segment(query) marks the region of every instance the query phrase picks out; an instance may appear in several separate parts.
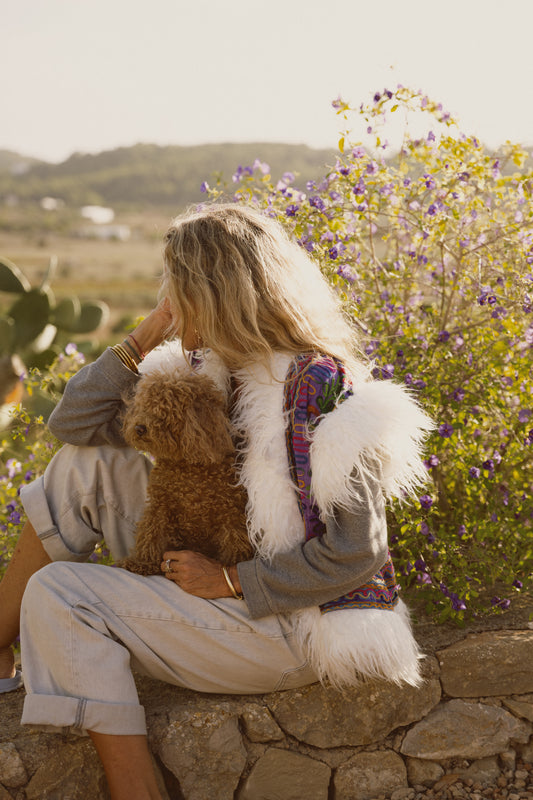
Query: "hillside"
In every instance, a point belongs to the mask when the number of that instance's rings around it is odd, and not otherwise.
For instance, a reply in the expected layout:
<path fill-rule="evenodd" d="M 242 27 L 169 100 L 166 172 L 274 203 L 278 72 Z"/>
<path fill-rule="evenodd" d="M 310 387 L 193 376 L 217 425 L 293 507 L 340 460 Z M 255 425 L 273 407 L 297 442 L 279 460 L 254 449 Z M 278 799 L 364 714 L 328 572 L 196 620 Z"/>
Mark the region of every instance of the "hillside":
<path fill-rule="evenodd" d="M 269 164 L 273 178 L 277 180 L 286 170 L 297 174 L 297 184 L 303 188 L 308 180 L 316 179 L 324 174 L 324 165 L 334 161 L 333 151 L 314 149 L 301 145 L 262 143 L 229 143 L 197 146 L 160 146 L 152 144 L 140 144 L 95 154 L 74 154 L 61 164 L 36 162 L 8 151 L 0 151 L 0 203 L 15 196 L 20 203 L 37 202 L 47 195 L 63 200 L 67 206 L 98 204 L 117 206 L 170 206 L 177 208 L 199 200 L 203 197 L 199 188 L 203 181 L 213 182 L 215 173 L 221 175 L 231 184 L 231 177 L 239 165 L 248 166 L 258 159 Z M 13 165 L 25 163 L 25 172 L 13 173 Z"/>

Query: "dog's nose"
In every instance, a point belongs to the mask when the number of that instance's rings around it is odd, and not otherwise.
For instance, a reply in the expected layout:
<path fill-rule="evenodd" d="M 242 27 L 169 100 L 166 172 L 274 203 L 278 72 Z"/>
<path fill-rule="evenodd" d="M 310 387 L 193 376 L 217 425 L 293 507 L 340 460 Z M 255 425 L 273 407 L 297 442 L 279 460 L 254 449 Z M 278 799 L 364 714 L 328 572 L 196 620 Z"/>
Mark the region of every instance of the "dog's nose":
<path fill-rule="evenodd" d="M 135 424 L 135 432 L 141 437 L 145 435 L 147 430 L 145 425 L 141 424 L 137 424 L 136 426 Z"/>

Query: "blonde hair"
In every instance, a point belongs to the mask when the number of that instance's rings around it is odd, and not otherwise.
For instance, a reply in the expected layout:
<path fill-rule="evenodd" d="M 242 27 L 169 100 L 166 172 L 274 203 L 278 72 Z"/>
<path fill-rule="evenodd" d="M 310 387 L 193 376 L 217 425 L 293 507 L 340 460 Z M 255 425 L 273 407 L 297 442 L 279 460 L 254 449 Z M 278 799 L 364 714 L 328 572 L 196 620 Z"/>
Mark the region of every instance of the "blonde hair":
<path fill-rule="evenodd" d="M 349 367 L 362 369 L 361 358 L 354 329 L 342 310 L 338 298 L 317 265 L 299 245 L 291 241 L 279 223 L 254 209 L 236 204 L 212 204 L 184 213 L 171 223 L 165 239 L 165 270 L 162 289 L 177 311 L 179 320 L 176 334 L 181 338 L 186 330 L 196 330 L 206 347 L 210 347 L 230 369 L 239 369 L 261 360 L 267 362 L 275 350 L 295 353 L 316 352 L 339 358 Z"/>

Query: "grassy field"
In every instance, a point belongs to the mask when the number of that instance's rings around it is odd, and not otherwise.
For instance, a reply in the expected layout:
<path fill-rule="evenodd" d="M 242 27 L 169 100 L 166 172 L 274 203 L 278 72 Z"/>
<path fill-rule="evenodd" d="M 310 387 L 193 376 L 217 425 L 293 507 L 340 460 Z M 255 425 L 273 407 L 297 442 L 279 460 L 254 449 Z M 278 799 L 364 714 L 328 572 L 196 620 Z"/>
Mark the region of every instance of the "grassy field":
<path fill-rule="evenodd" d="M 0 256 L 9 258 L 25 273 L 33 286 L 38 286 L 46 272 L 51 257 L 56 255 L 58 262 L 52 288 L 58 299 L 70 294 L 77 294 L 81 300 L 103 300 L 110 306 L 111 314 L 107 330 L 101 333 L 105 336 L 123 319 L 146 313 L 155 304 L 162 267 L 162 240 L 171 216 L 163 212 L 147 211 L 116 216 L 114 224 L 131 226 L 131 238 L 127 241 L 105 241 L 81 237 L 74 229 L 69 233 L 46 231 L 25 232 L 0 230 Z M 0 295 L 0 308 L 7 308 L 12 301 L 12 296 Z M 85 224 L 81 220 L 78 231 Z"/>

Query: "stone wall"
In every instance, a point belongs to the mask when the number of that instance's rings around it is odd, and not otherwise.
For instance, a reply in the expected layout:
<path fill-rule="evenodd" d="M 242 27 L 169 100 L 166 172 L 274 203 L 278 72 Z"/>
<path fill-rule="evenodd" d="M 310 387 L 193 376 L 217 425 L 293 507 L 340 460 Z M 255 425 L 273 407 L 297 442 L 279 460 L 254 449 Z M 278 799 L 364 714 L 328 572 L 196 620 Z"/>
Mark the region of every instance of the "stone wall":
<path fill-rule="evenodd" d="M 151 746 L 165 796 L 175 800 L 364 800 L 413 798 L 424 787 L 445 785 L 449 775 L 459 775 L 483 785 L 494 785 L 502 770 L 514 771 L 517 758 L 533 763 L 533 629 L 491 631 L 470 635 L 429 655 L 424 662 L 425 684 L 418 690 L 378 682 L 340 693 L 316 684 L 303 689 L 258 696 L 200 695 L 140 677 L 138 682 L 141 699 L 147 710 Z M 104 775 L 87 737 L 41 733 L 18 725 L 24 692 L 20 691 L 0 697 L 0 800 L 90 800 L 108 797 Z M 514 778 L 517 790 L 528 790 L 528 773 L 519 769 Z"/>

